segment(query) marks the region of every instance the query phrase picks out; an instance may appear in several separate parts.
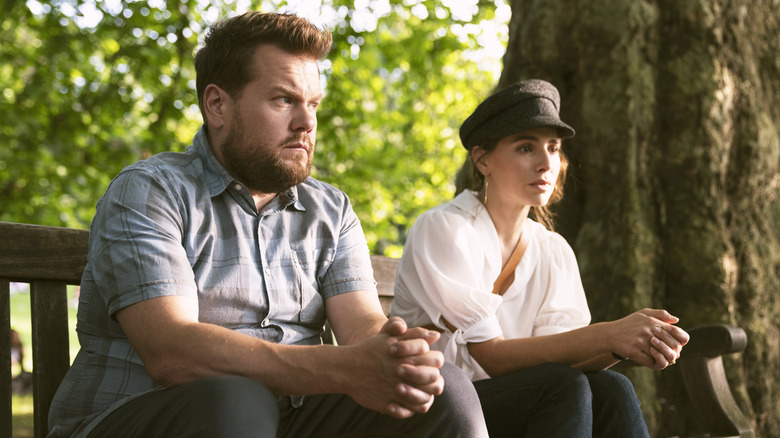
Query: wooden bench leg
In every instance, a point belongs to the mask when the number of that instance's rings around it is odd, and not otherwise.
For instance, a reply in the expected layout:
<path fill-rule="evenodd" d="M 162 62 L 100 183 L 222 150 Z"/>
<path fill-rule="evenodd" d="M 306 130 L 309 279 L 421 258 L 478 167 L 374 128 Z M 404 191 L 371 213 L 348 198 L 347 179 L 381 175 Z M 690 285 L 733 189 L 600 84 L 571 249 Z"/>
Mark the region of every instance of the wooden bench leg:
<path fill-rule="evenodd" d="M 679 363 L 689 397 L 700 419 L 706 421 L 708 430 L 713 436 L 749 438 L 755 438 L 755 434 L 749 421 L 738 406 L 729 388 L 721 356 L 715 357 L 704 357 L 686 360 Z"/>

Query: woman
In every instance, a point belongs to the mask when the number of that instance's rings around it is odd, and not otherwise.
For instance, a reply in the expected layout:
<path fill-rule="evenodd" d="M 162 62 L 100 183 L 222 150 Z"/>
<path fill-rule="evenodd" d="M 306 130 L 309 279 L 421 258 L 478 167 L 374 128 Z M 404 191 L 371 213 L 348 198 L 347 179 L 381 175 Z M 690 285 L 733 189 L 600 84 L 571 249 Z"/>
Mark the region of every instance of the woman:
<path fill-rule="evenodd" d="M 444 351 L 445 360 L 458 364 L 472 379 L 480 397 L 491 437 L 545 435 L 556 437 L 595 436 L 616 437 L 649 436 L 632 385 L 622 374 L 606 370 L 624 357 L 657 370 L 674 363 L 689 335 L 674 325 L 679 320 L 662 310 L 644 309 L 619 320 L 589 325 L 590 316 L 574 253 L 566 241 L 552 230 L 547 204 L 561 199 L 567 164 L 561 149 L 563 138 L 574 137 L 574 129 L 559 119 L 559 93 L 553 85 L 539 80 L 526 80 L 504 89 L 486 99 L 462 125 L 459 136 L 470 154 L 461 173 L 467 184 L 454 200 L 422 214 L 410 230 L 399 268 L 392 314 L 401 316 L 411 325 L 427 325 L 442 332 L 440 340 L 432 347 Z"/>

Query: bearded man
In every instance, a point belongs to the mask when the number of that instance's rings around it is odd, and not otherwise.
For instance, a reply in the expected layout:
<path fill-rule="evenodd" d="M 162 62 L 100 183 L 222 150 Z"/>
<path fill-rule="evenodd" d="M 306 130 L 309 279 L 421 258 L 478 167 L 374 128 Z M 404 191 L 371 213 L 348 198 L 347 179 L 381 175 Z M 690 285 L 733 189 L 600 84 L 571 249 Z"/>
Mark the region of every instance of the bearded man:
<path fill-rule="evenodd" d="M 378 300 L 367 245 L 360 225 L 345 193 L 308 176 L 315 148 L 318 107 L 323 96 L 317 62 L 330 51 L 331 35 L 294 15 L 249 13 L 213 25 L 195 59 L 198 97 L 204 124 L 185 153 L 162 153 L 127 167 L 113 180 L 99 202 L 91 228 L 88 264 L 82 280 L 78 317 L 80 351 L 60 387 L 49 412 L 50 437 L 188 437 L 487 436 L 478 400 L 467 378 L 428 347 L 439 334 L 422 328 L 408 328 L 400 318 L 386 319 Z M 325 318 L 330 322 L 339 346 L 321 344 Z"/>

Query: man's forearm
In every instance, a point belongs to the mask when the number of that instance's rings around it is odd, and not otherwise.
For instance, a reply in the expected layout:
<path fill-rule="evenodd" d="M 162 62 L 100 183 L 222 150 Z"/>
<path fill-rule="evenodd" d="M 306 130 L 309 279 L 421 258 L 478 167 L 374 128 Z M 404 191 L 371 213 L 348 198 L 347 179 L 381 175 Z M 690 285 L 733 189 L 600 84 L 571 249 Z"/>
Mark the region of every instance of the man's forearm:
<path fill-rule="evenodd" d="M 432 395 L 440 394 L 444 384 L 437 370 L 441 365 L 440 356 L 428 354 L 426 341 L 399 341 L 398 337 L 387 334 L 375 335 L 358 344 L 338 347 L 329 345 L 301 346 L 276 344 L 256 339 L 221 327 L 198 323 L 180 330 L 172 330 L 168 336 L 178 339 L 165 356 L 156 361 L 159 365 L 155 368 L 158 381 L 168 387 L 206 376 L 228 374 L 243 375 L 262 383 L 277 395 L 328 393 L 345 393 L 365 407 L 399 417 L 406 417 L 429 409 Z M 409 374 L 403 379 L 398 373 L 403 366 Z M 418 364 L 409 368 L 407 362 L 412 356 Z M 407 380 L 411 375 L 416 383 L 411 385 Z M 391 354 L 392 346 L 397 347 L 397 354 Z M 427 388 L 421 392 L 413 388 Z"/>
<path fill-rule="evenodd" d="M 331 297 L 325 301 L 326 314 L 339 345 L 352 345 L 363 341 L 379 333 L 387 321 L 378 299 L 376 292 L 362 291 L 355 291 Z"/>
<path fill-rule="evenodd" d="M 287 346 L 264 341 L 220 326 L 199 322 L 197 301 L 187 297 L 172 296 L 152 299 L 135 304 L 117 312 L 116 317 L 129 340 L 141 358 L 151 378 L 164 386 L 174 386 L 207 376 L 232 374 L 253 378 L 280 394 L 326 392 L 335 392 L 339 389 L 331 386 L 337 378 L 317 378 L 314 374 L 336 373 L 341 372 L 345 365 L 332 346 Z"/>

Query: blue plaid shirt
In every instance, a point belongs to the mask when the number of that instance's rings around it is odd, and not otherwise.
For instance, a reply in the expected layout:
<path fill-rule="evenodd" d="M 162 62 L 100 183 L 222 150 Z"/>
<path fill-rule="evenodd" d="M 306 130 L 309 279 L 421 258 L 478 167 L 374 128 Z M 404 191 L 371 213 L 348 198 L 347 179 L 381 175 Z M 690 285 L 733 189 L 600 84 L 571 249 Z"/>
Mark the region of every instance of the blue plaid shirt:
<path fill-rule="evenodd" d="M 81 349 L 53 400 L 49 418 L 52 436 L 84 436 L 96 422 L 133 396 L 160 388 L 151 378 L 114 317 L 118 310 L 151 298 L 166 296 L 190 296 L 199 298 L 199 321 L 218 325 L 268 341 L 289 344 L 319 344 L 325 318 L 324 301 L 331 296 L 358 290 L 376 291 L 368 249 L 360 224 L 345 193 L 312 178 L 279 195 L 259 213 L 247 188 L 228 174 L 213 155 L 203 128 L 184 153 L 162 153 L 128 167 L 115 178 L 99 202 L 91 227 L 88 263 L 82 279 L 77 328 Z"/>

